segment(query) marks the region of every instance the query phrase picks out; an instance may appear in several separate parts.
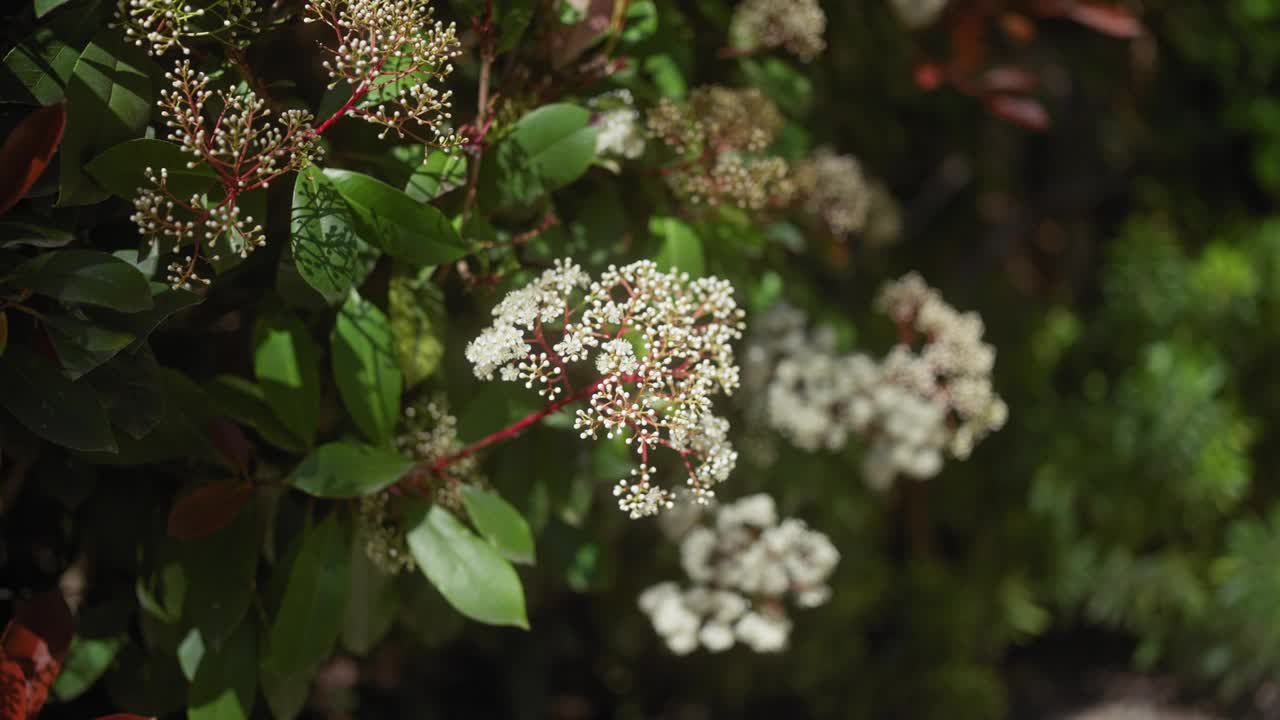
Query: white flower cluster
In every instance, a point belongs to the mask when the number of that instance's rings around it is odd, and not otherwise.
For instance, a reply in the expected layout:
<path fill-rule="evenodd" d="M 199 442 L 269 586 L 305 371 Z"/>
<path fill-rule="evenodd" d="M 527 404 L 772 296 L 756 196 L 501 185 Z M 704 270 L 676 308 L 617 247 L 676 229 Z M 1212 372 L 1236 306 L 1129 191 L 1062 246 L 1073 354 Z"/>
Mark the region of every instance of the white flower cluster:
<path fill-rule="evenodd" d="M 453 62 L 461 53 L 455 25 L 434 21 L 434 10 L 426 0 L 307 0 L 307 22 L 320 21 L 330 26 L 335 34 L 336 45 L 328 50 L 332 57 L 323 64 L 332 81 L 330 87 L 345 82 L 352 90 L 352 99 L 358 101 L 348 109 L 351 115 L 385 128 L 380 137 L 390 132 L 436 147 L 454 147 L 461 143 L 461 137 L 446 127 L 451 119 L 451 91 L 438 88 L 453 71 Z"/>
<path fill-rule="evenodd" d="M 747 348 L 745 382 L 761 399 L 755 409 L 774 428 L 804 450 L 841 449 L 852 434 L 864 438 L 868 445 L 862 469 L 870 486 L 884 489 L 900 474 L 923 480 L 939 473 L 946 455 L 965 460 L 979 440 L 1004 425 L 1009 409 L 991 386 L 996 350 L 982 340 L 984 327 L 978 314 L 957 312 L 914 272 L 883 288 L 876 305 L 898 324 L 901 341 L 879 362 L 864 354 L 836 354 L 830 331 L 807 332 L 805 314 L 784 306 L 771 311 Z"/>
<path fill-rule="evenodd" d="M 857 159 L 849 155 L 839 155 L 824 147 L 796 166 L 795 175 L 798 196 L 807 212 L 822 220 L 832 235 L 840 238 L 862 230 L 867 223 L 871 202 L 870 186 Z"/>
<path fill-rule="evenodd" d="M 596 122 L 597 131 L 596 142 L 596 153 L 598 157 L 605 158 L 635 159 L 643 154 L 645 147 L 645 138 L 639 111 L 635 109 L 633 97 L 628 89 L 620 89 L 595 98 L 590 105 L 599 113 Z"/>
<path fill-rule="evenodd" d="M 778 652 L 786 648 L 791 628 L 785 601 L 789 598 L 799 607 L 813 607 L 825 603 L 831 594 L 826 582 L 840 559 L 839 552 L 824 534 L 809 529 L 802 521 L 792 518 L 779 520 L 773 498 L 760 493 L 719 508 L 712 526 L 696 525 L 685 535 L 680 548 L 682 565 L 693 585 L 684 589 L 674 582 L 659 583 L 640 594 L 638 603 L 673 652 L 686 655 L 700 645 L 713 652 L 725 651 L 739 641 L 757 652 Z"/>
<path fill-rule="evenodd" d="M 750 49 L 783 47 L 803 61 L 810 62 L 825 49 L 826 17 L 817 0 L 745 0 L 735 9 L 729 33 Z"/>
<path fill-rule="evenodd" d="M 252 0 L 214 0 L 193 6 L 190 0 L 120 0 L 117 7 L 116 24 L 124 28 L 128 39 L 153 55 L 161 55 L 176 47 L 185 55 L 191 52 L 185 43 L 193 39 L 209 38 L 231 43 L 244 42 L 237 36 L 243 33 L 256 33 L 259 27 L 256 17 L 256 2 Z"/>
<path fill-rule="evenodd" d="M 652 261 L 641 261 L 619 268 L 611 265 L 595 282 L 577 265 L 561 260 L 530 284 L 507 295 L 492 311 L 496 321 L 467 346 L 466 355 L 479 379 L 492 379 L 496 371 L 504 381 L 519 381 L 560 405 L 585 398 L 587 407 L 577 411 L 575 426 L 584 438 L 624 436 L 639 457 L 639 466 L 614 487 L 620 508 L 634 518 L 653 515 L 673 505 L 673 493 L 657 485 L 650 453 L 662 446 L 680 458 L 693 499 L 704 504 L 714 497 L 713 486 L 727 479 L 738 458 L 727 438 L 728 423 L 712 414 L 712 395 L 732 392 L 740 382 L 731 343 L 741 337 L 743 313 L 734 300 L 732 285 L 717 278 L 691 279 L 686 273 L 660 271 Z M 570 376 L 570 365 L 589 360 L 596 380 L 575 393 Z"/>
<path fill-rule="evenodd" d="M 217 261 L 219 243 L 241 258 L 265 243 L 263 228 L 250 216 L 242 216 L 236 201 L 240 193 L 269 186 L 270 181 L 301 166 L 319 152 L 309 112 L 287 109 L 271 123 L 272 112 L 253 91 L 210 90 L 210 77 L 192 69 L 189 61 L 183 59 L 166 76 L 172 87 L 161 91 L 161 114 L 181 149 L 192 156 L 188 169 L 204 162 L 222 184 L 223 198 L 211 204 L 199 194 L 183 199 L 170 190 L 168 168 L 145 170 L 150 187 L 140 188 L 131 219 L 154 246 L 168 245 L 176 255 L 188 242 L 194 245 L 187 257 L 168 266 L 169 280 L 175 286 L 190 287 L 191 282 L 209 282 L 197 274 L 196 261 L 204 252 L 210 261 Z M 217 115 L 211 126 L 206 120 L 206 105 L 216 97 Z"/>
<path fill-rule="evenodd" d="M 948 5 L 949 0 L 892 0 L 892 7 L 902 23 L 912 29 L 919 29 L 927 26 L 936 21 Z"/>

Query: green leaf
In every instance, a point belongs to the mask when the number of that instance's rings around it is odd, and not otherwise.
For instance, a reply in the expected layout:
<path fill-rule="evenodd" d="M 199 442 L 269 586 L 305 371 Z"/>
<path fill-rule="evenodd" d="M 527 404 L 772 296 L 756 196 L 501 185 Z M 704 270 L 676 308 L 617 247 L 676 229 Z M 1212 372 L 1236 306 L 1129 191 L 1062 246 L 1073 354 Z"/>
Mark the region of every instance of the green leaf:
<path fill-rule="evenodd" d="M 222 460 L 210 443 L 205 424 L 211 419 L 210 411 L 211 401 L 190 379 L 178 371 L 161 367 L 158 371 L 159 388 L 142 397 L 125 397 L 114 402 L 136 402 L 136 406 L 112 405 L 113 421 L 127 431 L 116 438 L 119 449 L 110 453 L 92 453 L 87 456 L 93 463 L 124 466 L 150 464 L 181 458 L 188 463 L 195 460 L 217 465 Z M 110 363 L 89 374 L 82 382 L 93 382 L 101 396 L 108 395 L 98 384 L 97 375 L 111 367 Z M 157 423 L 151 416 L 154 407 L 163 405 L 163 414 Z M 135 439 L 130 433 L 154 425 L 144 436 Z"/>
<path fill-rule="evenodd" d="M 10 50 L 4 58 L 2 71 L 7 76 L 5 85 L 15 85 L 20 88 L 13 99 L 31 100 L 43 106 L 53 105 L 64 100 L 66 87 L 80 53 L 78 49 L 55 37 L 51 30 L 42 27 L 28 40 Z"/>
<path fill-rule="evenodd" d="M 42 248 L 56 248 L 65 246 L 75 239 L 74 234 L 68 229 L 43 224 L 35 222 L 27 222 L 19 220 L 1 220 L 0 225 L 0 247 L 28 246 Z"/>
<path fill-rule="evenodd" d="M 443 340 L 445 314 L 442 290 L 430 279 L 435 267 L 426 267 L 415 270 L 397 262 L 393 267 L 388 294 L 388 310 L 390 326 L 394 339 L 396 355 L 406 386 L 411 388 L 430 376 L 439 365 L 444 353 Z"/>
<path fill-rule="evenodd" d="M 131 438 L 140 439 L 152 432 L 164 418 L 168 403 L 160 375 L 161 369 L 149 347 L 145 346 L 136 352 L 119 354 L 87 375 L 86 380 L 92 384 L 107 411 L 113 426 Z"/>
<path fill-rule="evenodd" d="M 281 673 L 264 664 L 260 669 L 260 678 L 263 694 L 275 720 L 294 720 L 301 712 L 306 703 L 311 687 L 312 675 L 310 669 L 292 674 Z"/>
<path fill-rule="evenodd" d="M 125 199 L 135 199 L 141 190 L 153 187 L 144 174 L 148 167 L 158 174 L 163 169 L 167 169 L 167 188 L 177 196 L 185 199 L 194 194 L 202 194 L 214 188 L 216 175 L 207 164 L 199 161 L 193 169 L 186 166 L 195 158 L 186 153 L 175 143 L 147 138 L 139 138 L 113 145 L 85 165 L 84 169 L 98 185 L 112 194 Z"/>
<path fill-rule="evenodd" d="M 261 535 L 258 530 L 257 519 L 250 506 L 226 526 L 206 536 L 182 540 L 169 540 L 184 575 L 187 587 L 182 606 L 185 621 L 199 630 L 206 645 L 211 648 L 221 646 L 244 621 L 253 597 L 255 576 L 259 560 Z"/>
<path fill-rule="evenodd" d="M 356 285 L 361 274 L 361 240 L 356 236 L 349 208 L 333 184 L 316 165 L 308 165 L 299 172 L 294 186 L 290 244 L 294 261 L 301 276 L 330 303 L 339 302 Z"/>
<path fill-rule="evenodd" d="M 561 103 L 543 106 L 527 114 L 514 124 L 510 133 L 499 142 L 491 155 L 492 161 L 487 158 L 482 170 L 480 191 L 482 200 L 490 209 L 529 205 L 545 194 L 567 185 L 580 177 L 589 169 L 595 158 L 596 128 L 589 126 L 590 112 L 574 104 Z"/>
<path fill-rule="evenodd" d="M 126 636 L 122 634 L 108 637 L 87 637 L 77 632 L 72 641 L 62 668 L 52 688 L 54 696 L 61 702 L 67 702 L 80 696 L 99 680 L 126 643 Z"/>
<path fill-rule="evenodd" d="M 207 649 L 190 686 L 187 716 L 189 720 L 247 720 L 251 717 L 257 690 L 257 643 L 255 622 L 247 621 L 242 623 L 232 636 L 220 647 Z"/>
<path fill-rule="evenodd" d="M 323 171 L 350 206 L 356 221 L 355 229 L 365 241 L 382 249 L 392 256 L 414 264 L 429 265 L 451 262 L 467 255 L 467 247 L 447 219 L 438 209 L 418 202 L 399 190 L 366 175 L 345 170 L 327 169 Z"/>
<path fill-rule="evenodd" d="M 46 326 L 51 343 L 68 377 L 75 380 L 107 361 L 134 342 L 135 337 L 131 334 L 110 329 L 87 322 L 65 313 L 52 313 L 46 316 Z"/>
<path fill-rule="evenodd" d="M 306 531 L 299 551 L 290 569 L 282 601 L 270 631 L 267 654 L 262 661 L 275 672 L 287 677 L 313 668 L 332 653 L 342 625 L 348 585 L 351 540 L 349 530 L 336 513 Z"/>
<path fill-rule="evenodd" d="M 70 1 L 68 0 L 33 0 L 33 5 L 36 17 L 41 18 L 61 6 Z"/>
<path fill-rule="evenodd" d="M 374 493 L 398 481 L 416 463 L 393 450 L 349 442 L 335 442 L 320 446 L 310 453 L 291 474 L 289 481 L 293 486 L 313 496 L 327 498 L 351 498 Z"/>
<path fill-rule="evenodd" d="M 691 227 L 679 219 L 672 217 L 652 217 L 649 223 L 650 232 L 660 240 L 659 251 L 654 259 L 661 270 L 674 269 L 688 273 L 691 277 L 701 277 L 705 271 L 705 264 L 701 240 Z"/>
<path fill-rule="evenodd" d="M 341 637 L 342 647 L 349 652 L 358 655 L 366 655 L 384 637 L 394 623 L 400 604 L 400 598 L 393 576 L 382 571 L 370 560 L 365 548 L 365 542 L 357 535 L 357 541 L 352 544 L 350 588 Z"/>
<path fill-rule="evenodd" d="M 14 269 L 11 283 L 66 302 L 103 306 L 124 312 L 138 312 L 153 308 L 151 287 L 146 277 L 132 265 L 107 253 L 87 250 L 67 249 L 38 255 Z"/>
<path fill-rule="evenodd" d="M 391 327 L 387 317 L 373 304 L 365 300 L 352 290 L 340 311 L 331 336 L 331 353 L 334 378 L 344 404 L 356 425 L 369 440 L 380 445 L 388 441 L 398 420 L 403 380 L 396 358 Z"/>
<path fill-rule="evenodd" d="M 116 452 L 117 446 L 107 414 L 98 397 L 87 382 L 74 382 L 68 379 L 53 365 L 21 346 L 12 346 L 0 357 L 0 403 L 20 422 L 34 433 L 56 444 L 78 450 Z"/>
<path fill-rule="evenodd" d="M 206 653 L 207 649 L 202 633 L 198 628 L 191 628 L 178 645 L 176 654 L 178 662 L 184 676 L 190 681 L 195 678 Z"/>
<path fill-rule="evenodd" d="M 318 351 L 306 328 L 296 316 L 283 309 L 276 308 L 264 311 L 259 317 L 254 336 L 254 365 L 256 377 L 262 387 L 265 398 L 275 415 L 292 435 L 300 439 L 309 447 L 314 441 L 320 409 L 320 377 Z"/>
<path fill-rule="evenodd" d="M 464 485 L 462 491 L 462 498 L 469 517 L 480 533 L 508 559 L 515 563 L 534 564 L 534 540 L 528 524 L 518 511 L 499 495 L 471 485 Z"/>
<path fill-rule="evenodd" d="M 495 14 L 500 20 L 498 38 L 496 49 L 497 53 L 505 53 L 515 48 L 532 20 L 537 4 L 534 0 L 504 0 Z"/>
<path fill-rule="evenodd" d="M 306 451 L 306 443 L 294 435 L 275 415 L 267 401 L 265 391 L 260 385 L 239 377 L 228 375 L 219 375 L 208 382 L 207 387 L 210 396 L 222 412 L 233 419 L 254 429 L 263 439 L 279 448 L 291 453 L 300 454 Z"/>
<path fill-rule="evenodd" d="M 468 158 L 460 152 L 449 153 L 438 149 L 431 149 L 424 162 L 416 167 L 407 182 L 404 191 L 411 198 L 422 203 L 427 203 L 465 184 L 467 178 Z"/>
<path fill-rule="evenodd" d="M 786 112 L 795 116 L 803 115 L 812 106 L 813 92 L 812 82 L 809 77 L 779 58 L 768 57 L 763 59 L 749 58 L 741 58 L 740 64 L 744 74 L 751 85 L 758 87 Z"/>
<path fill-rule="evenodd" d="M 106 30 L 87 46 L 76 62 L 67 89 L 67 124 L 60 150 L 60 189 L 57 205 L 64 206 L 91 204 L 105 199 L 106 194 L 86 177 L 82 168 L 102 151 L 116 144 L 141 136 L 149 120 L 152 103 L 152 87 L 148 70 L 152 65 L 143 50 L 127 42 L 118 30 Z"/>
<path fill-rule="evenodd" d="M 519 578 L 511 564 L 490 544 L 475 535 L 446 510 L 439 506 L 428 507 L 419 503 L 406 508 L 405 520 L 412 528 L 407 535 L 408 544 L 416 562 L 428 579 L 454 608 L 467 617 L 480 622 L 496 625 L 508 625 L 528 629 L 523 590 Z"/>

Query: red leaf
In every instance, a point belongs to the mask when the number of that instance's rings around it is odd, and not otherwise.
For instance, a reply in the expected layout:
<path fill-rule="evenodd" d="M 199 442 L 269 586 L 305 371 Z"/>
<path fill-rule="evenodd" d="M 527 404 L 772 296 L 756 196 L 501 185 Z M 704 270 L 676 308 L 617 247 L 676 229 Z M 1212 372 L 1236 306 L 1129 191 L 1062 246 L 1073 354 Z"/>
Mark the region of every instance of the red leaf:
<path fill-rule="evenodd" d="M 168 520 L 167 531 L 169 536 L 180 539 L 190 539 L 209 535 L 225 527 L 233 521 L 252 494 L 253 487 L 246 482 L 220 481 L 203 485 L 179 500 L 171 510 Z"/>
<path fill-rule="evenodd" d="M 26 700 L 26 714 L 33 717 L 41 709 L 60 670 L 71 640 L 73 628 L 72 616 L 60 592 L 48 591 L 17 605 L 15 613 L 0 637 L 0 649 L 6 661 L 5 682 L 9 682 L 7 664 L 14 663 L 25 678 Z M 5 711 L 9 712 L 6 700 Z"/>
<path fill-rule="evenodd" d="M 231 468 L 242 475 L 247 474 L 254 448 L 237 424 L 227 418 L 216 418 L 207 425 L 207 432 L 215 448 Z"/>
<path fill-rule="evenodd" d="M 1006 12 L 1000 16 L 1000 26 L 1007 38 L 1019 44 L 1025 45 L 1033 41 L 1036 35 L 1036 27 L 1033 21 L 1020 13 Z"/>
<path fill-rule="evenodd" d="M 916 65 L 913 73 L 915 82 L 918 88 L 925 91 L 931 91 L 937 89 L 944 81 L 944 74 L 942 69 L 936 62 L 930 61 L 925 61 Z"/>
<path fill-rule="evenodd" d="M 28 717 L 27 710 L 29 702 L 29 691 L 25 675 L 17 663 L 8 660 L 0 661 L 0 720 L 24 720 Z"/>
<path fill-rule="evenodd" d="M 1074 21 L 1105 34 L 1120 38 L 1131 39 L 1141 36 L 1144 31 L 1142 24 L 1126 10 L 1118 6 L 1090 4 L 1072 4 L 1067 10 L 1066 15 Z"/>
<path fill-rule="evenodd" d="M 17 125 L 0 146 L 0 214 L 5 213 L 23 198 L 51 161 L 62 138 L 66 119 L 64 105 L 58 104 L 35 110 Z"/>
<path fill-rule="evenodd" d="M 1031 98 L 1018 97 L 1006 95 L 995 95 L 987 98 L 987 107 L 992 114 L 1013 123 L 1032 130 L 1046 130 L 1050 124 L 1050 119 L 1047 112 L 1039 101 Z"/>
<path fill-rule="evenodd" d="M 999 66 L 986 71 L 984 78 L 984 87 L 988 92 L 1003 93 L 1026 93 L 1034 91 L 1039 86 L 1039 78 L 1030 71 L 1020 68 L 1005 66 Z"/>

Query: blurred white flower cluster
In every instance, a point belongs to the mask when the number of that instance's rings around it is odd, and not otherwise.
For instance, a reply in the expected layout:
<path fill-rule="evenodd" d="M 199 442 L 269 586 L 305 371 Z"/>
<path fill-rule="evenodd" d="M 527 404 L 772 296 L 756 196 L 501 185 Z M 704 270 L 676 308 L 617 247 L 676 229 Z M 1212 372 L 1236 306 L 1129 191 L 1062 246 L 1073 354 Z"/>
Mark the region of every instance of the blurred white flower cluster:
<path fill-rule="evenodd" d="M 731 23 L 730 32 L 737 42 L 747 49 L 783 47 L 803 61 L 808 62 L 816 58 L 826 47 L 824 37 L 826 26 L 826 17 L 817 0 L 744 0 L 735 10 Z"/>
<path fill-rule="evenodd" d="M 740 380 L 731 343 L 741 337 L 744 319 L 728 282 L 713 277 L 692 279 L 685 273 L 659 270 L 652 261 L 640 261 L 620 268 L 613 265 L 594 282 L 579 266 L 559 259 L 554 267 L 523 288 L 512 291 L 492 310 L 496 321 L 467 346 L 466 355 L 478 378 L 521 382 L 559 404 L 586 399 L 586 408 L 577 411 L 575 426 L 584 438 L 623 436 L 639 457 L 639 465 L 613 489 L 621 509 L 633 518 L 653 515 L 674 505 L 673 493 L 657 485 L 651 453 L 662 447 L 675 456 L 687 477 L 686 484 L 695 502 L 705 503 L 715 496 L 713 486 L 727 479 L 738 458 L 727 438 L 728 422 L 712 414 L 712 395 L 733 392 Z M 570 375 L 570 365 L 589 361 L 595 380 L 575 391 Z"/>
<path fill-rule="evenodd" d="M 899 474 L 919 479 L 937 476 L 946 455 L 965 460 L 977 442 L 1006 423 L 1008 408 L 991 386 L 996 350 L 981 339 L 985 328 L 977 313 L 958 313 L 914 272 L 883 288 L 876 305 L 899 325 L 899 342 L 879 361 L 863 353 L 838 354 L 831 329 L 808 330 L 805 313 L 786 306 L 775 307 L 763 318 L 746 351 L 744 377 L 750 396 L 756 397 L 756 413 L 800 448 L 839 450 L 853 435 L 868 443 L 862 470 L 871 487 L 887 488 Z"/>
<path fill-rule="evenodd" d="M 869 184 L 857 159 L 850 155 L 840 155 L 829 149 L 823 148 L 795 166 L 795 179 L 797 194 L 807 212 L 822 220 L 832 235 L 840 238 L 862 230 L 867 223 L 872 199 Z"/>
<path fill-rule="evenodd" d="M 947 7 L 949 0 L 892 0 L 891 4 L 900 21 L 910 29 L 919 29 L 927 26 L 936 21 Z"/>
<path fill-rule="evenodd" d="M 809 529 L 800 519 L 779 519 L 773 498 L 759 493 L 718 508 L 712 525 L 696 525 L 687 532 L 680 545 L 681 562 L 692 584 L 684 588 L 672 581 L 648 587 L 639 597 L 638 605 L 650 618 L 655 630 L 675 654 L 686 654 L 701 646 L 712 652 L 725 651 L 739 641 L 757 652 L 777 652 L 786 648 L 792 626 L 785 607 L 788 598 L 800 607 L 813 607 L 825 603 L 831 594 L 826 583 L 841 555 L 824 534 Z"/>
<path fill-rule="evenodd" d="M 597 132 L 596 141 L 596 155 L 606 161 L 617 159 L 635 159 L 643 154 L 645 147 L 645 136 L 639 111 L 634 107 L 634 100 L 630 91 L 624 88 L 604 94 L 592 100 L 591 108 L 598 113 L 596 121 Z"/>

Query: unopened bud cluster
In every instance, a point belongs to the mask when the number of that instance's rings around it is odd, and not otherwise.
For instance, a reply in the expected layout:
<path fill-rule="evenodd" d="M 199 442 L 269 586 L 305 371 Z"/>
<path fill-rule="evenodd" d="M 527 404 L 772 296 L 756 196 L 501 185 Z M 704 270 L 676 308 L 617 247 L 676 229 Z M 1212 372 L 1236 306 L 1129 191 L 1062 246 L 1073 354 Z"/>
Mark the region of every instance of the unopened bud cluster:
<path fill-rule="evenodd" d="M 190 54 L 189 41 L 201 39 L 211 39 L 230 44 L 243 44 L 245 39 L 258 31 L 256 0 L 215 0 L 203 2 L 190 0 L 119 0 L 116 13 L 116 24 L 124 29 L 129 41 L 157 56 L 177 47 L 184 54 Z"/>
<path fill-rule="evenodd" d="M 222 188 L 222 198 L 209 198 L 198 194 L 182 199 L 170 189 L 168 168 L 147 168 L 146 177 L 151 186 L 140 188 L 132 219 L 153 246 L 180 254 L 189 243 L 192 249 L 168 266 L 168 280 L 175 286 L 189 288 L 193 282 L 209 283 L 198 274 L 197 260 L 202 257 L 216 262 L 224 250 L 242 257 L 266 242 L 262 226 L 250 216 L 242 216 L 237 199 L 242 192 L 268 187 L 272 180 L 309 162 L 319 151 L 309 112 L 288 109 L 276 116 L 251 90 L 211 90 L 208 75 L 192 70 L 189 61 L 182 60 L 166 76 L 171 86 L 161 91 L 161 114 L 179 147 L 191 156 L 187 169 L 203 164 L 213 172 Z M 211 99 L 216 120 L 207 121 Z"/>
<path fill-rule="evenodd" d="M 576 412 L 575 428 L 586 438 L 622 436 L 637 454 L 640 464 L 614 487 L 620 509 L 634 518 L 653 515 L 673 505 L 673 493 L 659 485 L 652 455 L 661 448 L 678 460 L 694 501 L 707 503 L 716 495 L 713 486 L 727 479 L 738 458 L 727 438 L 728 422 L 712 414 L 712 395 L 732 392 L 740 382 L 731 343 L 741 337 L 743 312 L 737 307 L 730 284 L 717 278 L 692 279 L 685 273 L 659 270 L 652 261 L 641 261 L 622 267 L 611 266 L 594 282 L 578 265 L 561 260 L 528 285 L 509 293 L 492 311 L 496 321 L 467 346 L 466 355 L 478 378 L 520 382 L 549 400 L 576 398 L 570 374 L 571 365 L 589 363 L 595 380 L 583 388 L 587 407 Z"/>
<path fill-rule="evenodd" d="M 350 115 L 384 127 L 381 138 L 389 132 L 437 147 L 452 147 L 461 143 L 461 138 L 450 129 L 452 92 L 439 87 L 453 71 L 453 62 L 461 53 L 455 25 L 433 21 L 434 9 L 424 0 L 307 0 L 307 22 L 324 22 L 335 32 L 335 45 L 327 48 L 331 57 L 323 63 L 333 87 L 341 83 L 349 86 L 356 101 L 349 109 Z"/>
<path fill-rule="evenodd" d="M 804 450 L 840 450 L 852 436 L 862 437 L 867 444 L 863 467 L 865 478 L 873 488 L 886 488 L 900 474 L 919 479 L 933 477 L 941 471 L 945 455 L 965 460 L 977 443 L 1004 424 L 1009 410 L 991 386 L 996 350 L 981 339 L 985 328 L 977 313 L 958 313 L 914 272 L 884 288 L 876 304 L 898 324 L 901 341 L 879 361 L 863 353 L 837 354 L 829 331 L 808 331 L 804 314 L 787 308 L 773 310 L 747 351 L 747 380 L 762 393 L 761 410 L 767 423 Z"/>
<path fill-rule="evenodd" d="M 685 655 L 701 646 L 712 652 L 721 652 L 740 642 L 759 652 L 779 652 L 786 648 L 792 625 L 787 613 L 787 600 L 802 608 L 824 604 L 832 594 L 827 583 L 841 556 L 825 534 L 809 529 L 803 521 L 793 518 L 779 519 L 773 498 L 759 493 L 719 508 L 712 523 L 694 526 L 681 540 L 680 556 L 690 587 L 667 581 L 651 587 L 639 596 L 639 604 L 671 651 Z"/>
<path fill-rule="evenodd" d="M 806 211 L 821 220 L 833 236 L 840 239 L 864 229 L 868 219 L 871 197 L 868 182 L 857 159 L 848 155 L 839 155 L 828 149 L 820 149 L 809 158 L 797 164 L 795 171 L 796 192 Z"/>
<path fill-rule="evenodd" d="M 730 35 L 746 49 L 783 47 L 803 61 L 810 62 L 826 48 L 824 37 L 826 26 L 826 17 L 817 0 L 745 0 L 735 9 L 730 28 Z"/>
<path fill-rule="evenodd" d="M 669 147 L 678 157 L 677 162 L 662 170 L 672 191 L 697 203 L 716 204 L 730 202 L 742 208 L 755 210 L 788 202 L 794 191 L 784 159 L 762 154 L 783 128 L 783 119 L 775 104 L 757 89 L 734 89 L 718 86 L 703 86 L 692 91 L 685 103 L 664 99 L 648 113 L 646 121 L 649 134 Z"/>

